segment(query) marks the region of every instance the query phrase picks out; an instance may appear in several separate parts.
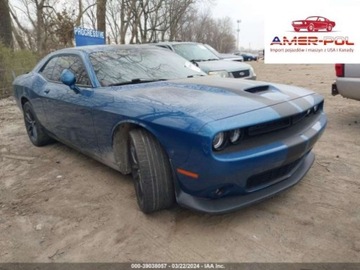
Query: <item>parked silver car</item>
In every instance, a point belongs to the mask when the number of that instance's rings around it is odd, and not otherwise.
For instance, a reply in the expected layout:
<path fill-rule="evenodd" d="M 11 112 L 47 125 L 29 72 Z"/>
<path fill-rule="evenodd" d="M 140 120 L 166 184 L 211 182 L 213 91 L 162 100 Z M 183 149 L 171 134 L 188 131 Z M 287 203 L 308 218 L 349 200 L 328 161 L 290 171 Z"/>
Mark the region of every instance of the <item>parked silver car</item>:
<path fill-rule="evenodd" d="M 208 44 L 204 44 L 205 48 L 206 47 L 217 56 L 221 59 L 231 61 L 243 62 L 244 60 L 244 58 L 240 55 L 231 54 L 225 53 L 221 53 L 219 52 L 215 49 L 209 45 Z"/>
<path fill-rule="evenodd" d="M 178 54 L 186 59 L 191 62 L 195 64 L 203 71 L 210 75 L 216 75 L 222 77 L 226 77 L 247 79 L 251 79 L 255 80 L 256 76 L 255 72 L 251 65 L 245 63 L 232 61 L 226 61 L 221 59 L 204 46 L 204 44 L 192 42 L 160 42 L 155 44 L 156 46 L 166 48 Z"/>

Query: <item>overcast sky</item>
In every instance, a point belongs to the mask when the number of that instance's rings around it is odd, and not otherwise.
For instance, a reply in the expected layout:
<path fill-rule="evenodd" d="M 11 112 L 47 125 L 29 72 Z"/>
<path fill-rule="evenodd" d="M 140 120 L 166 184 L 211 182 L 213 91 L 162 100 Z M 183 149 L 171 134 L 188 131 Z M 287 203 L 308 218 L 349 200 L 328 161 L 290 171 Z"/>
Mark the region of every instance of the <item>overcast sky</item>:
<path fill-rule="evenodd" d="M 234 20 L 234 28 L 237 29 L 237 20 L 241 20 L 240 26 L 239 43 L 240 47 L 255 49 L 264 49 L 264 24 L 267 19 L 277 18 L 281 17 L 289 20 L 289 25 L 291 30 L 291 20 L 304 19 L 308 16 L 317 15 L 323 16 L 336 21 L 340 18 L 348 15 L 355 10 L 359 13 L 359 6 L 360 0 L 303 0 L 299 1 L 281 0 L 217 0 L 215 5 L 212 8 L 212 14 L 216 17 L 223 17 L 228 16 Z M 359 26 L 358 18 L 358 14 L 354 19 Z"/>

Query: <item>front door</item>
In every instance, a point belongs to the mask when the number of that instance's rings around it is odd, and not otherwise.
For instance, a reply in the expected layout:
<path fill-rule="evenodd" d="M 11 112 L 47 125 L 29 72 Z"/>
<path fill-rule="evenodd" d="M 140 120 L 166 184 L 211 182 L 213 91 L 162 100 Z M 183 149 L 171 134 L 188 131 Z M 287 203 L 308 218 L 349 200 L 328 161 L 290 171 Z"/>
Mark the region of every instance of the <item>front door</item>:
<path fill-rule="evenodd" d="M 47 77 L 47 81 L 44 85 L 44 90 L 43 106 L 46 117 L 47 129 L 59 139 L 80 149 L 87 152 L 98 152 L 97 142 L 93 124 L 92 111 L 92 103 L 93 92 L 92 85 L 82 61 L 80 57 L 76 55 L 61 55 L 52 60 L 56 62 L 51 73 L 46 71 L 46 66 L 40 73 Z M 60 81 L 61 72 L 65 69 L 70 69 L 75 75 L 77 80 L 76 84 L 80 90 L 80 93 L 76 93 Z"/>

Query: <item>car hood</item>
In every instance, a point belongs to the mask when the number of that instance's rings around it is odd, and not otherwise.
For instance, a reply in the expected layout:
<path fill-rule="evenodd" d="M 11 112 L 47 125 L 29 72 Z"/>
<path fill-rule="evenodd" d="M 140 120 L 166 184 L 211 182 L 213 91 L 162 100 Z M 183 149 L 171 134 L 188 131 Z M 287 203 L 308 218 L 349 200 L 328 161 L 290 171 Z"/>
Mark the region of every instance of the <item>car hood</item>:
<path fill-rule="evenodd" d="M 163 121 L 168 121 L 172 122 L 175 118 L 179 121 L 192 122 L 196 122 L 199 129 L 204 124 L 209 122 L 226 118 L 286 102 L 293 106 L 290 110 L 295 110 L 300 111 L 305 110 L 311 106 L 311 101 L 304 100 L 303 105 L 304 108 L 299 108 L 299 105 L 292 105 L 289 101 L 313 94 L 314 93 L 305 89 L 292 86 L 276 84 L 271 84 L 264 82 L 243 80 L 227 78 L 216 78 L 208 76 L 194 78 L 132 85 L 130 86 L 117 86 L 112 88 L 115 90 L 115 100 L 125 112 L 128 116 L 130 111 L 134 118 L 142 119 L 144 121 L 155 121 L 159 123 Z"/>
<path fill-rule="evenodd" d="M 220 55 L 219 53 L 219 57 L 223 59 L 231 59 L 235 58 L 238 59 L 242 59 L 242 57 L 237 55 L 229 54 L 225 54 L 221 53 Z"/>
<path fill-rule="evenodd" d="M 198 62 L 196 63 L 200 66 L 198 67 L 204 71 L 204 72 L 208 73 L 211 71 L 215 71 L 224 70 L 228 72 L 231 72 L 243 70 L 247 70 L 251 68 L 249 64 L 237 62 L 233 62 L 222 60 L 215 60 L 213 61 L 208 61 Z"/>

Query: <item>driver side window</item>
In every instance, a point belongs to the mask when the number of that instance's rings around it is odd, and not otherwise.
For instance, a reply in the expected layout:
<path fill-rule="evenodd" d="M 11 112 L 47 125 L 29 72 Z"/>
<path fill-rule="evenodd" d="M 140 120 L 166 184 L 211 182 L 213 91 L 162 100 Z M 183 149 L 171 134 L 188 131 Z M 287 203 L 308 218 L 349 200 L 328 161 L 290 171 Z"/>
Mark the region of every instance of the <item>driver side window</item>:
<path fill-rule="evenodd" d="M 60 78 L 61 74 L 64 69 L 69 69 L 75 74 L 76 78 L 76 85 L 87 87 L 92 87 L 91 82 L 86 71 L 86 70 L 80 57 L 75 55 L 61 55 L 63 56 L 58 56 L 51 59 L 39 72 L 46 78 L 51 81 L 60 82 Z"/>

